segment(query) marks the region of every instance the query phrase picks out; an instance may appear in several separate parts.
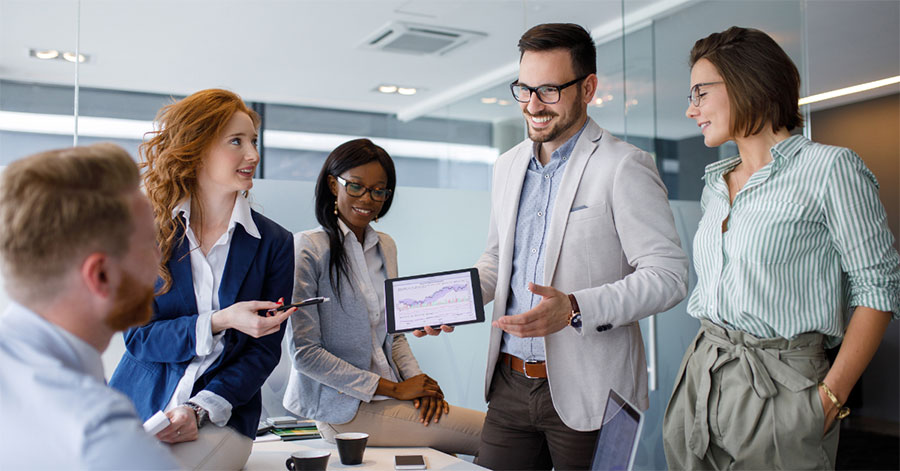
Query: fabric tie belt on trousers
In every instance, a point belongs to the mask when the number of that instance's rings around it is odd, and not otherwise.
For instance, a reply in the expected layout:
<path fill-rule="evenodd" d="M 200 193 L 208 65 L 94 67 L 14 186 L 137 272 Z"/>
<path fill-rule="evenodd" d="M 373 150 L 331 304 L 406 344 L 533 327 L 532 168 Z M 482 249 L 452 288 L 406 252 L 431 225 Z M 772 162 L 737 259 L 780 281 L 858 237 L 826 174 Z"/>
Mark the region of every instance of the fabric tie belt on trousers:
<path fill-rule="evenodd" d="M 692 430 L 686 432 L 689 448 L 699 459 L 706 455 L 710 438 L 708 416 L 709 398 L 713 373 L 726 364 L 735 360 L 739 361 L 747 381 L 759 398 L 766 399 L 777 395 L 775 381 L 793 392 L 799 392 L 816 384 L 813 380 L 809 379 L 783 362 L 781 358 L 798 359 L 817 359 L 823 355 L 822 341 L 823 337 L 821 333 L 805 333 L 791 340 L 778 338 L 774 339 L 760 339 L 745 332 L 727 329 L 714 324 L 704 318 L 701 322 L 701 330 L 694 342 L 694 355 L 699 354 L 703 361 L 700 382 L 698 389 Z"/>

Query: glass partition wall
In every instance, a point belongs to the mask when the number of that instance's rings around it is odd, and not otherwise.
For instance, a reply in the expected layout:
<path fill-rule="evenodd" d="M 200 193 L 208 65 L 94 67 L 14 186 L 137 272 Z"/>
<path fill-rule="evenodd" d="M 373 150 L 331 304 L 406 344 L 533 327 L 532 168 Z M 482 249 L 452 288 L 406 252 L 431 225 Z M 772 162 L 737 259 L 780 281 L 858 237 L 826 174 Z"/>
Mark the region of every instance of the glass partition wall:
<path fill-rule="evenodd" d="M 695 40 L 735 24 L 759 28 L 772 34 L 793 58 L 806 79 L 804 1 L 591 0 L 455 1 L 219 1 L 0 0 L 0 166 L 37 151 L 72 145 L 77 86 L 79 145 L 101 140 L 118 142 L 137 158 L 137 148 L 160 107 L 199 89 L 218 87 L 236 91 L 263 116 L 260 151 L 262 157 L 253 196 L 256 207 L 294 232 L 313 228 L 312 189 L 323 159 L 334 146 L 353 137 L 369 137 L 385 147 L 396 161 L 399 186 L 391 213 L 377 225 L 398 242 L 401 275 L 471 266 L 483 250 L 487 231 L 492 162 L 526 136 L 521 113 L 507 86 L 517 76 L 517 39 L 528 27 L 545 22 L 576 22 L 589 29 L 597 42 L 599 87 L 588 114 L 609 132 L 651 153 L 668 190 L 685 250 L 690 254 L 704 165 L 737 152 L 733 146 L 707 149 L 695 124 L 684 116 L 689 85 L 688 53 Z M 651 371 L 651 399 L 636 469 L 665 469 L 660 433 L 662 416 L 684 348 L 698 328 L 682 305 L 642 323 Z M 483 410 L 483 376 L 490 324 L 460 327 L 455 335 L 409 340 L 424 370 L 439 380 L 452 403 Z M 430 27 L 438 32 L 408 44 L 378 44 L 385 36 Z M 393 51 L 439 42 L 442 36 L 457 38 L 426 55 L 402 54 Z M 77 49 L 86 57 L 78 67 L 67 59 Z"/>

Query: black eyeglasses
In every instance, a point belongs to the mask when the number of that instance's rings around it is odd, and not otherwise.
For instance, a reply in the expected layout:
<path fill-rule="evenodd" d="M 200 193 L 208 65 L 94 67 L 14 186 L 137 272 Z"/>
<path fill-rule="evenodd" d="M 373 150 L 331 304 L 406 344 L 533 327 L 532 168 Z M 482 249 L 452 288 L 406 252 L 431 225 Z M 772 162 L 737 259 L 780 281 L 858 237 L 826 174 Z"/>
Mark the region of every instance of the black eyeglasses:
<path fill-rule="evenodd" d="M 364 196 L 368 191 L 373 201 L 384 202 L 389 198 L 393 190 L 388 189 L 374 188 L 369 188 L 354 182 L 348 181 L 341 177 L 335 175 L 336 180 L 342 185 L 343 185 L 348 195 L 358 198 Z"/>
<path fill-rule="evenodd" d="M 588 77 L 588 75 L 586 75 L 561 85 L 544 85 L 536 87 L 530 87 L 523 84 L 519 84 L 517 80 L 510 84 L 510 89 L 514 98 L 519 102 L 524 103 L 529 102 L 533 93 L 537 93 L 538 99 L 545 104 L 554 104 L 558 103 L 561 97 L 561 91 L 566 88 Z"/>
<path fill-rule="evenodd" d="M 696 107 L 699 106 L 702 97 L 704 97 L 707 93 L 700 93 L 700 87 L 722 83 L 725 83 L 722 81 L 717 81 L 713 82 L 697 83 L 691 88 L 691 92 L 688 98 L 689 103 Z"/>

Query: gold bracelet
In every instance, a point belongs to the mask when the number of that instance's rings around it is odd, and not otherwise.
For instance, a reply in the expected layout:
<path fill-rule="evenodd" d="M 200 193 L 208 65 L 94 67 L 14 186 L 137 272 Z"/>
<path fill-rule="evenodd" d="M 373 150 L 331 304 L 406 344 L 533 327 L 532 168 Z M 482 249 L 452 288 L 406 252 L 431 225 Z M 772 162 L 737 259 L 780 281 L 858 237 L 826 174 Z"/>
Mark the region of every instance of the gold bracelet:
<path fill-rule="evenodd" d="M 843 407 L 843 405 L 837 398 L 827 385 L 823 381 L 818 384 L 818 387 L 824 391 L 827 396 L 833 403 L 838 410 L 836 417 L 836 419 L 842 419 L 846 417 L 850 414 L 850 409 L 846 407 Z"/>

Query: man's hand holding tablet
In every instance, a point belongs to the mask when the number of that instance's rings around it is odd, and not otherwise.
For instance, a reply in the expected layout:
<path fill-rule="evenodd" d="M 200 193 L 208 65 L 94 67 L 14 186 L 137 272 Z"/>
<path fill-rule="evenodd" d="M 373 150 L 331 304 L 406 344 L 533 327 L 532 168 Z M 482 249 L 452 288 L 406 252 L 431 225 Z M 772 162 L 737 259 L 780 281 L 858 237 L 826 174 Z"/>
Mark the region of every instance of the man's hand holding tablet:
<path fill-rule="evenodd" d="M 414 336 L 419 338 L 423 337 L 427 335 L 434 336 L 438 336 L 441 332 L 445 332 L 449 333 L 454 331 L 454 327 L 446 325 L 441 325 L 439 329 L 435 329 L 430 326 L 426 326 L 421 330 L 417 329 L 411 332 Z"/>
<path fill-rule="evenodd" d="M 458 270 L 390 279 L 385 280 L 385 298 L 387 329 L 389 333 L 405 332 L 412 331 L 414 336 L 419 337 L 453 331 L 453 326 L 484 321 L 484 311 L 477 268 L 469 268 Z"/>

